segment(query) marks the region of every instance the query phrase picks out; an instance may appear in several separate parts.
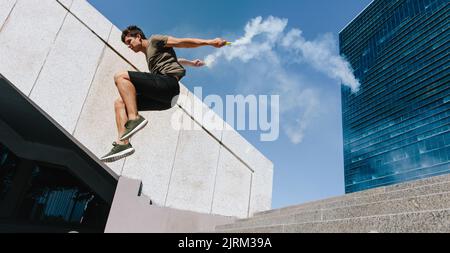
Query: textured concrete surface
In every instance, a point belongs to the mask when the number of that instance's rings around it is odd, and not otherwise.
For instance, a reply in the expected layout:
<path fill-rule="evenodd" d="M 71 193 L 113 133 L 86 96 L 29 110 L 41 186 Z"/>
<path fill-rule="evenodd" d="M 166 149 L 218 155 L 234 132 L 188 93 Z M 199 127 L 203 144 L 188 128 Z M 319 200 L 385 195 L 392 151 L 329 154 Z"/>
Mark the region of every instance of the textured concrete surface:
<path fill-rule="evenodd" d="M 217 171 L 212 208 L 212 213 L 219 213 L 225 215 L 234 215 L 240 218 L 248 217 L 251 180 L 251 171 L 245 166 L 235 157 L 230 152 L 221 147 Z"/>
<path fill-rule="evenodd" d="M 223 233 L 283 233 L 285 228 L 284 227 L 283 225 L 278 225 L 274 226 L 266 226 L 251 228 L 244 228 L 229 230 L 225 230 L 219 232 Z"/>
<path fill-rule="evenodd" d="M 264 225 L 251 227 L 225 228 L 216 231 L 223 233 L 264 233 L 267 231 L 272 232 L 295 233 L 371 233 L 375 232 L 380 233 L 450 233 L 450 209 L 439 210 L 388 215 L 375 216 L 347 219 L 343 219 L 330 221 L 310 222 L 268 226 Z M 221 225 L 217 227 L 227 227 Z"/>
<path fill-rule="evenodd" d="M 248 232 L 255 233 L 282 226 L 282 232 L 360 232 L 364 233 L 371 232 L 450 232 L 449 214 L 450 210 L 450 175 L 410 182 L 397 186 L 390 186 L 364 192 L 342 196 L 340 200 L 336 197 L 329 199 L 328 204 L 325 199 L 313 205 L 307 203 L 302 206 L 289 207 L 259 214 L 251 218 L 236 220 L 235 223 L 218 226 L 215 231 L 224 232 Z M 386 191 L 388 187 L 396 190 Z M 339 200 L 345 204 L 339 204 Z"/>
<path fill-rule="evenodd" d="M 268 210 L 271 208 L 273 173 L 273 163 L 269 160 L 244 139 L 233 129 L 226 122 L 225 125 L 222 137 L 222 143 L 238 155 L 254 172 L 252 179 L 252 187 L 250 205 L 250 215 L 256 212 Z"/>
<path fill-rule="evenodd" d="M 444 174 L 446 175 L 442 175 L 423 179 L 407 182 L 400 184 L 393 185 L 385 187 L 386 192 L 396 191 L 409 188 L 417 187 L 423 185 L 427 185 L 435 183 L 446 182 L 450 182 L 450 174 Z"/>
<path fill-rule="evenodd" d="M 179 107 L 174 107 L 170 109 L 162 111 L 140 112 L 149 122 L 147 126 L 132 138 L 131 142 L 136 150 L 135 154 L 127 159 L 122 174 L 128 177 L 140 179 L 143 183 L 143 193 L 151 198 L 156 205 L 164 206 L 169 186 L 169 182 L 174 164 L 175 152 L 176 152 L 180 131 L 172 127 L 171 122 L 172 116 L 183 113 Z M 180 208 L 183 206 L 176 206 Z"/>
<path fill-rule="evenodd" d="M 114 101 L 120 97 L 113 79 L 115 73 L 120 70 L 127 69 L 131 69 L 131 66 L 124 61 L 115 53 L 111 49 L 106 48 L 96 73 L 85 102 L 74 133 L 74 136 L 98 157 L 105 155 L 112 147 L 111 143 L 119 137 L 116 128 L 114 106 Z M 122 171 L 124 160 L 121 160 L 114 163 L 110 163 L 107 165 L 119 175 Z"/>
<path fill-rule="evenodd" d="M 1 1 L 0 2 L 0 30 L 3 25 L 5 21 L 9 15 L 17 0 L 3 0 Z"/>
<path fill-rule="evenodd" d="M 225 226 L 221 226 L 220 229 L 230 229 L 234 228 L 238 229 L 248 227 L 252 227 L 267 226 L 303 223 L 345 219 L 352 218 L 383 215 L 410 212 L 429 211 L 446 209 L 450 209 L 450 193 L 442 193 L 417 197 L 403 199 L 392 201 L 387 201 L 354 206 L 349 206 L 340 208 L 321 210 L 298 210 L 295 212 L 289 213 L 285 212 L 277 215 L 270 215 L 258 216 L 254 218 L 238 220 L 235 224 L 230 224 Z"/>
<path fill-rule="evenodd" d="M 414 188 L 406 188 L 402 190 L 388 192 L 370 196 L 358 198 L 348 199 L 342 201 L 336 201 L 329 203 L 324 204 L 321 208 L 333 208 L 346 206 L 377 202 L 389 200 L 392 200 L 418 196 L 450 191 L 450 182 L 443 182 L 429 185 L 422 185 L 418 187 Z"/>
<path fill-rule="evenodd" d="M 233 224 L 229 224 L 220 226 L 216 229 L 223 230 L 231 229 L 236 230 L 246 228 L 260 227 L 267 226 L 273 226 L 289 224 L 294 224 L 310 222 L 315 221 L 321 221 L 321 211 L 307 211 L 299 213 L 289 215 L 277 216 L 272 216 L 263 218 L 255 219 L 255 218 L 240 220 L 237 221 Z"/>
<path fill-rule="evenodd" d="M 413 212 L 429 210 L 450 209 L 450 193 L 440 193 L 438 194 L 428 195 L 417 197 L 408 198 L 396 200 L 373 203 L 361 205 L 344 207 L 340 208 L 325 210 L 322 211 L 322 220 L 330 220 L 350 218 L 355 217 L 370 216 L 408 212 Z"/>
<path fill-rule="evenodd" d="M 138 196 L 140 181 L 129 179 L 124 177 L 120 177 L 111 209 L 105 230 L 106 233 L 161 233 L 165 232 L 172 233 L 191 233 L 212 231 L 215 226 L 233 221 L 233 218 L 229 217 L 196 213 L 168 208 L 155 207 L 148 204 L 148 198 L 144 196 Z"/>
<path fill-rule="evenodd" d="M 166 203 L 167 207 L 182 207 L 188 210 L 209 213 L 211 208 L 215 178 L 219 155 L 219 143 L 210 137 L 205 131 L 199 130 L 182 130 L 180 136 L 178 145 Z M 192 121 L 191 118 L 185 115 L 182 120 Z"/>
<path fill-rule="evenodd" d="M 74 0 L 58 0 L 56 1 L 62 4 L 62 5 L 68 9 L 70 9 L 70 7 L 72 4 Z"/>
<path fill-rule="evenodd" d="M 188 89 L 185 85 L 180 82 L 180 94 L 176 102 L 179 106 L 183 107 L 184 102 L 187 98 L 190 91 Z"/>
<path fill-rule="evenodd" d="M 74 0 L 70 8 L 70 12 L 85 23 L 88 27 L 98 35 L 105 41 L 108 41 L 109 35 L 112 27 L 112 23 L 108 20 L 94 8 L 85 0 Z"/>
<path fill-rule="evenodd" d="M 222 134 L 224 125 L 224 121 L 213 111 L 207 106 L 196 96 L 192 92 L 188 91 L 184 94 L 180 92 L 181 94 L 186 95 L 186 98 L 181 102 L 181 106 L 185 109 L 190 116 L 191 116 L 203 127 L 219 141 L 222 139 Z"/>
<path fill-rule="evenodd" d="M 240 138 L 240 137 L 239 133 L 235 130 L 227 123 L 225 123 L 222 137 L 222 141 L 225 146 L 226 146 L 236 154 L 240 154 L 240 157 L 254 172 L 255 168 L 254 163 L 256 162 L 252 156 L 251 157 L 251 152 L 254 148 L 249 142 L 244 139 Z"/>
<path fill-rule="evenodd" d="M 222 139 L 223 144 L 240 156 L 240 157 L 251 169 L 255 171 L 260 170 L 273 170 L 273 163 L 269 160 L 262 154 L 252 145 L 246 140 L 235 130 L 227 123 L 225 123 Z"/>
<path fill-rule="evenodd" d="M 76 20 L 73 16 L 68 15 L 43 68 L 30 97 L 34 101 L 68 131 L 72 133 L 74 129 L 98 65 L 105 45 L 85 27 Z"/>
<path fill-rule="evenodd" d="M 366 196 L 372 196 L 384 193 L 386 188 L 381 187 L 379 188 L 374 188 L 364 191 L 357 192 L 340 196 L 336 196 L 325 199 L 318 200 L 291 206 L 281 208 L 277 209 L 269 210 L 255 213 L 255 216 L 264 215 L 271 213 L 289 212 L 290 213 L 297 211 L 295 210 L 308 209 L 319 209 L 329 205 L 333 203 L 342 203 L 346 201 L 353 201 L 356 199 Z"/>
<path fill-rule="evenodd" d="M 252 157 L 259 157 L 257 162 L 255 160 L 255 173 L 253 174 L 252 183 L 251 197 L 250 204 L 250 215 L 256 212 L 261 211 L 268 210 L 271 208 L 272 200 L 273 169 L 273 163 L 260 154 L 257 150 L 253 149 L 250 153 L 255 153 Z"/>
<path fill-rule="evenodd" d="M 265 217 L 273 215 L 287 214 L 291 214 L 305 210 L 331 209 L 340 207 L 361 205 L 365 204 L 398 199 L 407 198 L 444 192 L 450 192 L 450 181 L 444 181 L 450 179 L 450 177 L 446 177 L 440 177 L 435 179 L 431 178 L 429 179 L 416 181 L 416 184 L 412 183 L 413 182 L 407 183 L 408 187 L 398 186 L 396 191 L 386 191 L 385 187 L 368 190 L 367 193 L 363 192 L 358 192 L 358 194 L 348 194 L 340 197 L 336 197 L 304 204 L 257 213 L 255 217 L 263 216 Z M 386 188 L 394 187 L 392 185 Z M 425 184 L 427 182 L 430 184 Z"/>
<path fill-rule="evenodd" d="M 53 43 L 67 13 L 65 9 L 54 0 L 18 0 L 7 21 L 1 30 L 0 37 L 0 72 L 25 94 L 29 94 L 38 76 L 50 50 L 52 49 Z M 27 46 L 24 47 L 22 41 L 28 41 Z M 2 15 L 5 10 L 0 8 Z M 8 2 L 2 1 L 2 5 Z M 5 8 L 8 6 L 0 6 Z"/>
<path fill-rule="evenodd" d="M 332 221 L 316 223 L 293 224 L 284 226 L 283 231 L 289 233 L 318 233 L 322 232 L 333 233 L 367 233 L 371 232 L 386 233 L 446 233 L 450 232 L 450 210 L 441 210 L 437 211 L 433 211 L 414 213 L 409 213 L 361 218 Z M 259 229 L 253 229 L 254 233 Z"/>
<path fill-rule="evenodd" d="M 419 186 L 415 188 L 405 188 L 405 189 L 396 191 L 369 195 L 362 197 L 350 198 L 346 195 L 341 197 L 341 199 L 332 198 L 328 201 L 323 199 L 320 203 L 314 204 L 306 203 L 306 204 L 289 207 L 258 213 L 251 219 L 265 219 L 277 216 L 286 216 L 317 210 L 323 210 L 323 212 L 330 210 L 338 210 L 338 208 L 351 208 L 351 206 L 362 206 L 374 203 L 376 206 L 380 202 L 392 200 L 394 202 L 398 202 L 405 199 L 425 196 L 426 197 L 432 196 L 438 193 L 445 193 L 450 192 L 450 182 L 443 182 L 439 183 L 426 185 L 419 184 Z"/>

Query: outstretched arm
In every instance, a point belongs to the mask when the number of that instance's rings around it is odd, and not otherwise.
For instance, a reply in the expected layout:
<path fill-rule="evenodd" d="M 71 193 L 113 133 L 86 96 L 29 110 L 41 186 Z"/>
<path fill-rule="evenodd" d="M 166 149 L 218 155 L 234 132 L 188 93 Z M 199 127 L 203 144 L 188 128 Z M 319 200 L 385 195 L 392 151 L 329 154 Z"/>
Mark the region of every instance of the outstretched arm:
<path fill-rule="evenodd" d="M 205 64 L 204 62 L 198 59 L 191 61 L 186 59 L 180 58 L 179 57 L 178 61 L 181 65 L 185 66 L 198 67 L 204 66 Z"/>
<path fill-rule="evenodd" d="M 222 47 L 226 45 L 226 41 L 220 38 L 212 39 L 214 40 L 208 40 L 193 38 L 177 38 L 169 36 L 165 45 L 167 47 L 188 48 L 194 48 L 202 46 L 213 46 L 217 48 L 218 48 Z"/>

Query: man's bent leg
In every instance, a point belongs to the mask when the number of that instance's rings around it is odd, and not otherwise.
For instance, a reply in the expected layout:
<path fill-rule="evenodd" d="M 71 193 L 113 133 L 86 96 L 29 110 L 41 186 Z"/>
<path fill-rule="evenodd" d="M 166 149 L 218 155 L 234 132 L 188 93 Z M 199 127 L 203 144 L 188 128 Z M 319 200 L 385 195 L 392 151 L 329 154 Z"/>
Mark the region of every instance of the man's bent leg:
<path fill-rule="evenodd" d="M 134 120 L 138 118 L 137 104 L 136 99 L 136 90 L 129 77 L 128 72 L 120 72 L 115 75 L 114 79 L 120 95 L 125 105 L 127 114 L 129 120 Z"/>
<path fill-rule="evenodd" d="M 128 120 L 127 112 L 126 109 L 125 104 L 121 98 L 115 100 L 114 104 L 115 112 L 116 125 L 118 130 L 118 140 L 113 143 L 113 147 L 110 152 L 105 155 L 101 157 L 101 161 L 106 162 L 113 162 L 121 159 L 133 154 L 135 151 L 131 144 L 126 140 L 121 141 L 120 138 L 126 131 L 125 124 Z"/>
<path fill-rule="evenodd" d="M 122 144 L 128 144 L 128 140 L 120 141 L 121 136 L 123 136 L 125 132 L 125 124 L 128 120 L 128 117 L 126 109 L 125 104 L 121 98 L 119 98 L 114 102 L 115 114 L 116 124 L 118 132 L 118 136 L 117 143 Z"/>
<path fill-rule="evenodd" d="M 123 134 L 119 138 L 120 141 L 124 141 L 130 138 L 135 134 L 146 126 L 148 122 L 146 119 L 138 115 L 136 89 L 130 79 L 128 72 L 122 72 L 115 75 L 115 82 L 122 99 L 125 105 L 125 109 L 127 114 L 128 120 L 125 125 L 125 130 Z"/>

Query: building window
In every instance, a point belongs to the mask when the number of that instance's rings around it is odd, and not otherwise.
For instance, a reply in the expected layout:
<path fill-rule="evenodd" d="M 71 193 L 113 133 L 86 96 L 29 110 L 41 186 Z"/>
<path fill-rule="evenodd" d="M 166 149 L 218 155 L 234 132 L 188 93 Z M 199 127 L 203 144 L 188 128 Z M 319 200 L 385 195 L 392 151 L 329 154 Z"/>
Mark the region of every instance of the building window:
<path fill-rule="evenodd" d="M 2 224 L 8 224 L 8 226 L 17 226 L 17 231 L 44 231 L 67 232 L 71 231 L 88 232 L 102 232 L 105 226 L 110 206 L 77 178 L 70 173 L 66 168 L 51 164 L 23 159 L 17 156 L 6 147 L 0 143 L 0 232 Z"/>

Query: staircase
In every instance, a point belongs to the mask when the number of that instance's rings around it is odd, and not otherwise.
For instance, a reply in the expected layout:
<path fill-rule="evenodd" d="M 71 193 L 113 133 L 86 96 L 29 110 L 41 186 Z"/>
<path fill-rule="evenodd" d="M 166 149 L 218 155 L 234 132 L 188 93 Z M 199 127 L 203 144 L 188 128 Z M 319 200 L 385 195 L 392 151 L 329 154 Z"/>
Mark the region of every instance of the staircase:
<path fill-rule="evenodd" d="M 368 190 L 294 206 L 257 213 L 252 218 L 236 220 L 234 223 L 216 226 L 216 232 L 223 233 L 392 233 L 441 232 L 446 233 L 450 232 L 450 176 L 449 174 L 383 187 Z"/>
<path fill-rule="evenodd" d="M 139 180 L 128 178 L 121 176 L 117 185 L 107 223 L 105 229 L 105 233 L 195 233 L 211 231 L 219 225 L 232 222 L 235 218 L 233 217 L 209 214 L 195 212 L 166 207 L 162 207 L 151 204 L 151 199 L 142 194 L 142 182 Z"/>

